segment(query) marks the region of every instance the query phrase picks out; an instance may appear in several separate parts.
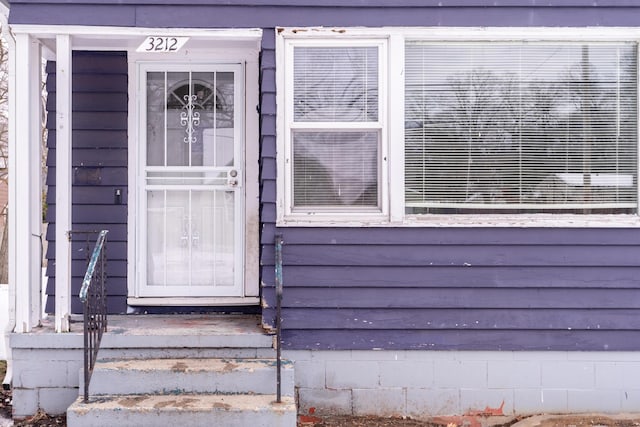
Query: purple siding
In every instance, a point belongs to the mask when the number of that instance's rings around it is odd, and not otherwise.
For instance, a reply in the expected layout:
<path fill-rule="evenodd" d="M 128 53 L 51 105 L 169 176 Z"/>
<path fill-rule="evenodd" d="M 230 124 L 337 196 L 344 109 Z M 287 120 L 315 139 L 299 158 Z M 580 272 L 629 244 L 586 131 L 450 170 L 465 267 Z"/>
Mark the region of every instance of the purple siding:
<path fill-rule="evenodd" d="M 608 229 L 434 229 L 426 228 L 380 229 L 332 229 L 287 228 L 278 230 L 284 234 L 284 311 L 285 345 L 290 348 L 347 348 L 518 349 L 637 350 L 640 336 L 640 265 L 639 231 Z M 271 243 L 275 228 L 266 223 L 262 253 L 264 292 L 269 307 L 273 307 L 274 298 L 273 247 Z M 264 316 L 271 321 L 273 309 L 265 309 Z M 262 193 L 267 202 L 276 196 Z"/>
<path fill-rule="evenodd" d="M 275 283 L 274 261 L 275 213 L 275 199 L 276 177 L 272 170 L 267 165 L 276 163 L 276 127 L 275 123 L 276 113 L 268 100 L 273 99 L 276 92 L 275 73 L 276 65 L 275 42 L 275 29 L 263 29 L 260 57 L 260 80 L 259 84 L 260 110 L 260 198 L 261 246 L 261 271 L 262 297 L 272 309 L 263 308 L 263 322 L 275 326 L 275 313 L 273 309 L 276 301 L 274 289 Z"/>
<path fill-rule="evenodd" d="M 284 346 L 294 349 L 383 349 L 584 350 L 637 350 L 640 346 L 640 288 L 640 230 L 614 229 L 474 228 L 276 228 L 275 117 L 271 100 L 275 91 L 273 31 L 264 31 L 261 59 L 261 170 L 262 270 L 263 296 L 266 301 L 263 318 L 273 325 L 275 304 L 273 239 L 276 231 L 284 235 L 283 263 L 284 289 L 283 314 Z"/>
<path fill-rule="evenodd" d="M 75 52 L 73 58 L 73 137 L 72 162 L 74 182 L 72 192 L 72 214 L 74 230 L 109 230 L 107 251 L 108 259 L 108 304 L 110 313 L 121 313 L 126 312 L 127 196 L 127 61 L 126 54 L 117 52 Z M 47 310 L 52 312 L 55 292 L 55 151 L 56 147 L 55 120 L 55 63 L 49 63 L 47 67 L 47 91 L 48 131 L 47 220 L 49 224 L 46 237 L 49 243 L 47 252 L 49 281 L 47 291 L 49 295 Z M 72 247 L 72 311 L 77 314 L 82 311 L 77 295 L 86 266 L 86 241 L 84 235 L 74 235 Z M 114 193 L 117 188 L 123 190 L 122 204 L 114 204 Z"/>
<path fill-rule="evenodd" d="M 324 0 L 238 1 L 220 0 L 216 1 L 194 0 L 189 1 L 153 0 L 106 1 L 100 0 L 12 0 L 10 22 L 17 23 L 58 25 L 73 24 L 151 27 L 258 27 L 264 28 L 281 26 L 527 26 L 635 26 L 640 20 L 640 8 L 635 0 L 602 0 L 598 1 L 580 0 L 561 1 L 511 0 L 439 1 L 401 0 L 362 0 L 354 1 Z"/>
<path fill-rule="evenodd" d="M 640 229 L 451 228 L 276 228 L 276 181 L 275 26 L 635 26 L 640 20 L 640 4 L 635 0 L 453 0 L 440 7 L 438 0 L 375 0 L 353 1 L 327 0 L 191 0 L 182 2 L 153 0 L 48 0 L 13 0 L 10 19 L 12 23 L 110 25 L 157 27 L 264 27 L 260 64 L 260 150 L 261 280 L 263 287 L 265 323 L 274 323 L 274 233 L 284 234 L 284 345 L 291 349 L 393 349 L 640 350 Z M 126 57 L 118 54 L 82 54 L 97 60 L 113 61 L 112 65 L 85 61 L 82 71 L 74 66 L 74 145 L 74 167 L 82 163 L 102 168 L 100 186 L 74 186 L 74 216 L 87 228 L 110 227 L 109 263 L 111 311 L 123 311 L 126 301 L 126 206 L 112 205 L 112 188 L 126 186 Z M 82 255 L 74 245 L 73 276 L 79 276 L 83 270 Z M 50 146 L 55 149 L 55 132 L 50 133 Z M 49 210 L 49 219 L 55 220 L 54 209 Z M 97 103 L 91 88 L 101 95 Z"/>

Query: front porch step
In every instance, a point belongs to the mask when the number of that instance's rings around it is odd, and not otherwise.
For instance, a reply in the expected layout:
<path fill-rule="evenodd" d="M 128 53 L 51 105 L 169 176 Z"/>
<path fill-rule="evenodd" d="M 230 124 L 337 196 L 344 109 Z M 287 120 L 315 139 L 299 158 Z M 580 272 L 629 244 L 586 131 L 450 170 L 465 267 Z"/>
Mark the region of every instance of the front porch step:
<path fill-rule="evenodd" d="M 276 355 L 273 346 L 273 335 L 266 333 L 261 326 L 259 317 L 254 315 L 229 315 L 208 314 L 204 315 L 142 315 L 110 316 L 108 328 L 102 340 L 100 352 L 100 359 L 140 359 L 173 358 L 272 358 Z"/>
<path fill-rule="evenodd" d="M 69 426 L 100 427 L 110 426 L 133 427 L 151 427 L 175 425 L 191 426 L 262 427 L 294 427 L 296 423 L 296 406 L 293 397 L 283 397 L 282 403 L 276 403 L 275 395 L 228 395 L 188 394 L 170 395 L 133 395 L 103 396 L 88 404 L 83 404 L 80 397 L 67 411 L 67 422 Z"/>
<path fill-rule="evenodd" d="M 150 315 L 110 316 L 107 333 L 103 337 L 101 345 L 102 350 L 110 349 L 114 352 L 120 351 L 129 351 L 144 350 L 157 352 L 212 349 L 220 350 L 229 349 L 250 351 L 273 349 L 273 336 L 266 333 L 260 326 L 258 317 L 253 315 L 214 315 Z"/>
<path fill-rule="evenodd" d="M 90 384 L 90 396 L 129 394 L 166 394 L 205 393 L 235 394 L 239 393 L 276 394 L 276 359 L 232 359 L 206 358 L 196 359 L 170 358 L 168 359 L 147 359 L 97 360 Z M 294 384 L 293 365 L 287 361 L 283 361 L 281 375 L 282 396 L 294 396 Z"/>
<path fill-rule="evenodd" d="M 67 423 L 68 427 L 121 426 L 235 426 L 296 427 L 296 413 L 293 364 L 283 360 L 281 379 L 283 402 L 276 405 L 276 364 L 273 337 L 261 328 L 259 317 L 246 315 L 145 315 L 141 316 L 110 316 L 108 331 L 104 334 L 90 385 L 90 402 L 85 404 L 80 396 L 67 410 Z M 83 391 L 83 375 L 80 371 L 80 390 Z"/>

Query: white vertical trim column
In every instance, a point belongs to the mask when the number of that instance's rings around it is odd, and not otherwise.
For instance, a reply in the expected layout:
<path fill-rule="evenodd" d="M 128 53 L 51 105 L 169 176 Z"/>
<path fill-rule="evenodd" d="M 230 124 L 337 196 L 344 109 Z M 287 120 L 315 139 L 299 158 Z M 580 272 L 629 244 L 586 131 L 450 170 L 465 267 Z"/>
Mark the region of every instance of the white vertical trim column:
<path fill-rule="evenodd" d="M 15 154 L 17 143 L 17 77 L 16 39 L 8 30 L 8 22 L 3 16 L 2 25 L 3 34 L 7 38 L 8 54 L 8 157 L 8 214 L 5 232 L 8 232 L 8 277 L 9 287 L 8 291 L 9 305 L 9 322 L 5 335 L 7 352 L 8 369 L 11 369 L 11 356 L 8 333 L 15 331 L 16 319 L 16 295 L 18 267 L 15 262 L 17 258 L 15 244 L 17 240 L 16 217 L 16 195 L 17 167 Z"/>
<path fill-rule="evenodd" d="M 28 34 L 18 34 L 16 38 L 14 91 L 12 103 L 15 117 L 14 129 L 10 137 L 9 155 L 12 160 L 9 178 L 10 184 L 10 245 L 11 259 L 15 266 L 10 272 L 10 280 L 15 291 L 16 326 L 14 331 L 20 333 L 28 332 L 40 322 L 41 258 L 40 249 L 41 217 L 40 172 L 41 115 L 40 106 L 40 74 L 41 64 L 39 43 Z"/>
<path fill-rule="evenodd" d="M 259 143 L 260 139 L 259 132 L 259 114 L 255 106 L 259 106 L 259 65 L 257 59 L 252 56 L 245 64 L 244 83 L 245 97 L 244 152 L 244 158 L 240 159 L 241 166 L 245 172 L 244 194 L 245 200 L 245 231 L 244 235 L 245 249 L 244 266 L 239 267 L 244 269 L 244 296 L 259 296 L 260 287 L 259 272 L 260 227 L 258 214 L 260 209 L 259 188 Z"/>
<path fill-rule="evenodd" d="M 137 247 L 138 234 L 137 213 L 139 208 L 136 189 L 137 185 L 138 157 L 138 144 L 140 131 L 137 127 L 138 121 L 138 115 L 137 92 L 139 78 L 135 61 L 127 54 L 128 68 L 128 168 L 127 215 L 127 260 L 127 281 L 128 297 L 138 297 L 138 272 L 136 266 L 139 265 Z"/>
<path fill-rule="evenodd" d="M 71 114 L 72 60 L 71 37 L 67 35 L 58 35 L 56 41 L 56 191 L 55 254 L 56 258 L 55 271 L 55 328 L 57 332 L 68 332 L 71 309 L 71 244 L 68 233 L 72 229 L 71 196 L 71 157 L 72 125 Z"/>
<path fill-rule="evenodd" d="M 29 78 L 31 82 L 31 91 L 29 103 L 31 107 L 31 128 L 33 132 L 31 139 L 29 158 L 30 191 L 31 207 L 29 221 L 31 225 L 31 265 L 30 276 L 31 290 L 30 295 L 31 325 L 39 325 L 42 318 L 42 261 L 43 257 L 42 232 L 42 130 L 43 126 L 42 119 L 42 46 L 37 40 L 31 40 L 31 65 Z"/>
<path fill-rule="evenodd" d="M 404 81 L 404 38 L 398 34 L 391 34 L 389 42 L 389 112 L 388 124 L 390 145 L 389 152 L 389 170 L 390 184 L 389 189 L 390 217 L 391 223 L 402 223 L 405 214 L 404 151 L 404 94 L 405 90 Z"/>
<path fill-rule="evenodd" d="M 15 65 L 16 69 L 15 85 L 12 89 L 12 95 L 15 101 L 14 121 L 14 138 L 10 139 L 9 157 L 12 161 L 9 170 L 10 193 L 9 197 L 10 241 L 10 252 L 15 263 L 10 263 L 10 268 L 15 265 L 9 279 L 12 287 L 15 291 L 16 317 L 15 332 L 29 332 L 31 328 L 28 311 L 29 297 L 28 293 L 30 289 L 29 283 L 30 277 L 29 258 L 31 254 L 29 246 L 30 238 L 30 232 L 27 212 L 30 210 L 28 192 L 30 175 L 23 172 L 29 170 L 28 142 L 30 138 L 29 114 L 30 110 L 28 103 L 30 87 L 29 76 L 29 60 L 30 36 L 26 34 L 16 35 Z"/>
<path fill-rule="evenodd" d="M 42 103 L 42 50 L 39 41 L 31 39 L 29 79 L 31 84 L 30 101 L 29 99 L 30 111 L 29 115 L 32 132 L 29 146 L 30 150 L 29 154 L 30 176 L 29 190 L 30 204 L 29 218 L 31 234 L 30 281 L 30 309 L 31 325 L 39 325 L 41 320 L 42 306 L 42 261 L 43 257 L 42 248 L 42 141 L 43 116 Z"/>

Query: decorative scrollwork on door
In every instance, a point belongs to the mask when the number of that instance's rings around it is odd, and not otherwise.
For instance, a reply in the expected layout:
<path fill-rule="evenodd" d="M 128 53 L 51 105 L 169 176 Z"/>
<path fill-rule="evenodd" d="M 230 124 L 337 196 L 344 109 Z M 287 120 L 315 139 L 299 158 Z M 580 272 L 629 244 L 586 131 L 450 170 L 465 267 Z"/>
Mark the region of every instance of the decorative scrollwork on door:
<path fill-rule="evenodd" d="M 182 111 L 180 115 L 180 124 L 186 128 L 185 131 L 187 135 L 183 139 L 186 144 L 197 143 L 197 138 L 194 134 L 194 129 L 200 125 L 200 113 L 195 110 L 195 102 L 198 98 L 197 95 L 184 95 L 185 106 L 182 108 L 186 111 Z"/>

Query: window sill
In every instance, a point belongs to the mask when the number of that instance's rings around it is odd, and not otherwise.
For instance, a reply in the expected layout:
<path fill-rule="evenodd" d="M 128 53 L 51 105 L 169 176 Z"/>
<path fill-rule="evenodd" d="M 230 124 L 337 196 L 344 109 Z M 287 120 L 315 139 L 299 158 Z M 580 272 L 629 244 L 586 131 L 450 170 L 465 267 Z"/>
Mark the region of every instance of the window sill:
<path fill-rule="evenodd" d="M 276 223 L 277 227 L 382 227 L 391 225 L 387 215 L 381 214 L 372 214 L 368 215 L 364 214 L 330 213 L 316 213 L 314 214 L 304 214 L 288 215 L 283 218 L 278 219 Z"/>
<path fill-rule="evenodd" d="M 349 218 L 325 215 L 321 216 L 286 218 L 275 223 L 279 227 L 432 227 L 436 228 L 453 227 L 483 227 L 548 228 L 633 228 L 640 227 L 640 216 L 627 214 L 593 215 L 558 214 L 491 215 L 467 215 L 461 214 L 439 215 L 414 215 L 406 216 L 403 221 L 389 221 L 386 217 L 366 218 Z"/>
<path fill-rule="evenodd" d="M 558 214 L 486 215 L 412 215 L 405 218 L 404 225 L 443 227 L 528 227 L 571 228 L 632 228 L 640 226 L 640 216 L 628 214 L 596 214 L 592 215 Z"/>

